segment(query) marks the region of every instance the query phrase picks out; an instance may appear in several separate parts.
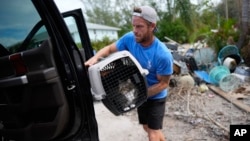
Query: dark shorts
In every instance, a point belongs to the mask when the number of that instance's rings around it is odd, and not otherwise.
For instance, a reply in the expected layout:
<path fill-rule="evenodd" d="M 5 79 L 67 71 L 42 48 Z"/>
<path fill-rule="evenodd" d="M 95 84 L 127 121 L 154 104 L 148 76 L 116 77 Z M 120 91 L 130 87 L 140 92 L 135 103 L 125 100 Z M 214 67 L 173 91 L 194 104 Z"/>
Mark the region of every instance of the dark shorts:
<path fill-rule="evenodd" d="M 165 112 L 165 108 L 166 98 L 162 98 L 164 99 L 158 99 L 152 100 L 148 99 L 145 103 L 138 107 L 138 110 L 137 108 L 139 123 L 142 124 L 146 124 L 151 129 L 156 129 L 154 130 L 162 129 L 163 120 Z"/>

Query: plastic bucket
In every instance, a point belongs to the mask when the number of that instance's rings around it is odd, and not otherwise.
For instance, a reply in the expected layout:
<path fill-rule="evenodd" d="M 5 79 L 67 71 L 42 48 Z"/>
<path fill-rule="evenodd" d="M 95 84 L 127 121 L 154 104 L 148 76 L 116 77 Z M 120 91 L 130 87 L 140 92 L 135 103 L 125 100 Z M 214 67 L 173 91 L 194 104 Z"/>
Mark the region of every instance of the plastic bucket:
<path fill-rule="evenodd" d="M 241 63 L 242 59 L 239 53 L 239 51 L 237 47 L 233 45 L 229 45 L 224 47 L 219 51 L 218 56 L 218 58 L 217 58 L 220 65 L 222 65 L 222 64 L 225 59 L 225 58 L 229 57 L 235 59 L 235 60 L 237 64 Z"/>
<path fill-rule="evenodd" d="M 239 87 L 242 83 L 241 79 L 236 76 L 232 74 L 230 74 L 226 76 L 221 79 L 219 83 L 219 87 L 224 91 L 228 92 L 233 90 Z"/>
<path fill-rule="evenodd" d="M 230 70 L 225 66 L 217 66 L 212 69 L 211 70 L 209 74 L 209 77 L 212 83 L 218 85 L 220 81 L 221 80 L 225 77 L 230 74 Z"/>

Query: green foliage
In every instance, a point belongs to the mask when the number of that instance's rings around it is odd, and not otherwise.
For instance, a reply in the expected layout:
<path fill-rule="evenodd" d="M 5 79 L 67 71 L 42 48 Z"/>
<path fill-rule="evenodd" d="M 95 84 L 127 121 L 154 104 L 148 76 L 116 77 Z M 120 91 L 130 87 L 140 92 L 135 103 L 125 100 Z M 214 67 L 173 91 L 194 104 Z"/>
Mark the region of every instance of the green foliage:
<path fill-rule="evenodd" d="M 157 31 L 156 35 L 159 39 L 163 41 L 167 39 L 163 38 L 166 36 L 179 43 L 183 43 L 187 42 L 188 38 L 188 31 L 186 27 L 179 21 L 170 22 L 168 21 L 161 21 L 160 23 L 159 21 L 158 29 L 158 33 Z"/>
<path fill-rule="evenodd" d="M 106 46 L 116 41 L 114 40 L 112 40 L 107 37 L 105 37 L 101 40 L 93 41 L 91 42 L 92 48 L 96 51 L 97 51 Z"/>
<path fill-rule="evenodd" d="M 210 32 L 211 28 L 210 30 L 209 26 L 204 25 L 202 26 L 201 26 L 193 32 L 191 33 L 190 34 L 189 39 L 188 37 L 189 42 L 193 43 L 198 41 L 201 40 L 199 41 L 204 40 L 206 40 L 207 37 Z"/>
<path fill-rule="evenodd" d="M 178 13 L 179 13 L 180 17 L 180 20 L 184 21 L 182 22 L 185 23 L 185 26 L 191 29 L 192 27 L 192 9 L 190 1 L 186 0 L 177 0 L 175 1 L 176 5 L 175 10 L 179 12 L 175 12 Z"/>
<path fill-rule="evenodd" d="M 214 33 L 210 32 L 207 37 L 207 41 L 209 46 L 214 48 L 215 50 L 215 51 L 219 52 L 220 49 L 227 45 L 227 41 L 230 36 L 232 36 L 235 42 L 236 41 L 237 41 L 239 37 L 239 32 L 235 31 L 234 30 L 233 26 L 235 23 L 235 21 L 231 19 L 227 20 L 229 21 L 223 21 L 222 24 L 221 28 L 219 28 L 218 32 Z"/>
<path fill-rule="evenodd" d="M 8 50 L 12 53 L 18 52 L 17 51 L 21 44 L 21 42 L 20 42 L 18 43 L 17 43 L 9 47 Z"/>
<path fill-rule="evenodd" d="M 126 1 L 118 0 L 114 1 L 108 0 L 103 1 L 97 0 L 86 0 L 90 3 L 88 4 L 89 5 L 83 4 L 87 6 L 85 15 L 86 14 L 88 18 L 88 22 L 99 24 L 108 25 L 108 26 L 121 27 L 131 24 L 131 12 L 133 8 L 132 4 L 130 4 Z"/>
<path fill-rule="evenodd" d="M 215 18 L 216 14 L 215 13 L 208 10 L 204 10 L 202 14 L 200 14 L 202 15 L 196 14 L 196 18 L 194 20 L 194 27 L 195 27 L 193 31 L 188 35 L 190 35 L 188 41 L 192 43 L 203 40 L 207 40 L 206 39 L 209 35 L 211 31 L 211 29 L 217 29 L 218 22 L 216 16 Z"/>
<path fill-rule="evenodd" d="M 82 43 L 76 43 L 77 48 L 80 48 L 78 49 L 83 48 L 82 45 Z"/>
<path fill-rule="evenodd" d="M 118 32 L 118 36 L 120 37 L 124 35 L 126 33 L 132 30 L 132 24 L 128 24 L 130 25 L 126 25 L 120 28 L 122 29 L 119 31 Z"/>
<path fill-rule="evenodd" d="M 218 51 L 224 46 L 226 45 L 227 37 L 232 36 L 236 42 L 239 37 L 239 33 L 233 30 L 232 25 L 239 24 L 240 2 L 232 0 L 228 0 L 229 15 L 229 19 L 225 21 L 225 1 L 217 2 L 218 5 L 214 5 L 210 0 L 205 0 L 199 1 L 198 5 L 191 4 L 189 0 L 166 0 L 162 3 L 155 2 L 155 0 L 135 1 L 131 4 L 130 1 L 124 1 L 120 0 L 114 1 L 107 0 L 100 3 L 98 0 L 87 0 L 91 6 L 85 8 L 87 9 L 88 21 L 95 23 L 99 23 L 107 25 L 114 26 L 121 28 L 121 29 L 118 33 L 119 38 L 125 33 L 132 30 L 131 21 L 131 13 L 134 6 L 143 5 L 150 5 L 155 8 L 159 16 L 159 20 L 157 24 L 158 30 L 156 35 L 161 41 L 166 41 L 165 36 L 166 36 L 180 43 L 194 42 L 205 39 L 210 47 L 214 47 Z M 93 47 L 98 50 L 108 44 L 110 42 L 101 41 L 103 42 L 98 41 L 93 43 Z M 218 33 L 211 32 L 212 29 L 218 29 Z M 103 7 L 110 7 L 107 9 Z"/>
<path fill-rule="evenodd" d="M 196 22 L 199 22 L 203 24 L 207 24 L 205 25 L 208 26 L 213 29 L 213 28 L 217 28 L 218 27 L 220 23 L 220 19 L 218 13 L 214 12 L 216 11 L 212 11 L 209 9 L 204 9 L 201 15 L 197 18 L 200 18 L 196 20 L 200 20 Z"/>

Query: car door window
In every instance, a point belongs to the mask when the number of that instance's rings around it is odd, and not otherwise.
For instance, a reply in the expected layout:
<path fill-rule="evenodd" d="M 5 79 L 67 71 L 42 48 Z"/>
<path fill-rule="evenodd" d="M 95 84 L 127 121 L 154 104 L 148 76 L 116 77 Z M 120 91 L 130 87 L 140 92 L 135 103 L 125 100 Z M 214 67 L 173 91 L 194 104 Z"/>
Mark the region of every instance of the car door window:
<path fill-rule="evenodd" d="M 21 44 L 22 42 L 31 30 L 36 23 L 41 19 L 35 8 L 30 0 L 19 1 L 9 0 L 3 0 L 1 1 L 0 10 L 0 44 L 4 47 L 11 52 L 15 52 L 17 47 L 18 48 Z"/>
<path fill-rule="evenodd" d="M 33 28 L 24 40 L 25 41 L 21 41 L 14 45 L 8 47 L 7 50 L 8 50 L 12 53 L 16 53 L 15 52 L 27 50 L 35 48 L 40 47 L 43 42 L 44 41 L 49 39 L 49 35 L 45 27 L 42 22 L 43 21 L 39 21 Z M 83 45 L 84 47 L 84 43 L 82 43 L 82 37 L 80 37 L 80 34 L 78 29 L 77 24 L 74 17 L 68 15 L 64 17 L 64 20 L 72 38 L 73 39 L 83 58 L 85 61 L 85 55 Z M 87 46 L 86 44 L 85 46 Z"/>
<path fill-rule="evenodd" d="M 81 38 L 80 40 L 80 38 L 78 29 L 74 18 L 72 17 L 65 17 L 64 20 L 65 21 L 69 31 L 74 41 L 77 45 L 78 48 L 82 48 Z"/>
<path fill-rule="evenodd" d="M 3 0 L 1 3 L 0 15 L 0 19 L 4 19 L 5 20 L 0 20 L 0 42 L 1 46 L 12 53 L 13 53 L 17 52 L 20 47 L 22 43 L 28 35 L 32 30 L 32 29 L 41 19 L 39 15 L 33 5 L 31 1 L 27 0 L 21 2 L 17 1 L 13 2 L 8 0 Z M 30 37 L 29 42 L 25 47 L 26 50 L 32 48 L 39 47 L 43 41 L 49 38 L 49 36 L 45 26 L 42 26 L 38 29 L 36 29 L 35 34 Z M 72 17 L 66 17 L 64 19 L 72 36 L 72 37 L 77 45 L 78 48 L 82 48 L 82 44 L 80 38 L 78 28 L 76 27 L 76 23 L 74 18 Z M 15 9 L 10 9 L 6 7 L 11 7 L 9 6 L 17 8 Z M 8 16 L 8 18 L 4 17 Z"/>
<path fill-rule="evenodd" d="M 47 40 L 49 37 L 48 33 L 44 25 L 35 33 L 35 35 L 31 38 L 30 42 L 28 46 L 29 48 L 33 48 L 40 47 L 43 41 Z"/>

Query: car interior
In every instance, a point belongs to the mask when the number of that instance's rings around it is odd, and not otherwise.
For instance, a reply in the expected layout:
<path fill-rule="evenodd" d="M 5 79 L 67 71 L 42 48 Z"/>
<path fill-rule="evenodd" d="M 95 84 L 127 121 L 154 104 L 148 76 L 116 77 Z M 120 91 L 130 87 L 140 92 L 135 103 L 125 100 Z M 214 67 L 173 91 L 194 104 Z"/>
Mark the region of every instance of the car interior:
<path fill-rule="evenodd" d="M 32 137 L 22 137 L 25 138 L 30 138 L 49 139 L 58 135 L 67 124 L 68 120 L 68 106 L 62 85 L 58 79 L 60 79 L 54 61 L 52 51 L 52 47 L 48 39 L 42 43 L 41 47 L 5 56 L 0 58 L 0 64 L 4 64 L 4 67 L 0 71 L 0 100 L 1 120 L 4 127 L 1 132 L 5 135 L 6 138 L 13 137 L 20 138 L 17 136 L 29 136 L 26 132 L 30 132 Z"/>
<path fill-rule="evenodd" d="M 69 126 L 76 118 L 72 111 L 73 107 L 69 105 L 70 100 L 68 94 L 64 92 L 73 87 L 65 87 L 62 81 L 62 76 L 58 71 L 60 65 L 56 63 L 58 60 L 58 55 L 55 51 L 49 35 L 42 20 L 38 18 L 30 19 L 29 22 L 29 26 L 23 23 L 22 27 L 12 24 L 15 20 L 17 24 L 27 22 L 22 19 L 15 17 L 20 15 L 29 17 L 29 14 L 36 15 L 37 13 L 31 1 L 25 0 L 21 5 L 19 2 L 9 1 L 3 1 L 0 7 L 0 17 L 4 16 L 3 13 L 10 13 L 9 18 L 5 21 L 1 21 L 2 28 L 0 30 L 0 63 L 1 67 L 0 72 L 0 134 L 1 140 L 22 140 L 26 141 L 31 140 L 53 140 L 71 131 L 73 125 Z M 14 7 L 19 5 L 26 6 L 25 8 L 31 10 L 27 12 L 23 9 L 11 10 L 10 6 Z M 5 22 L 10 22 L 8 27 Z"/>

